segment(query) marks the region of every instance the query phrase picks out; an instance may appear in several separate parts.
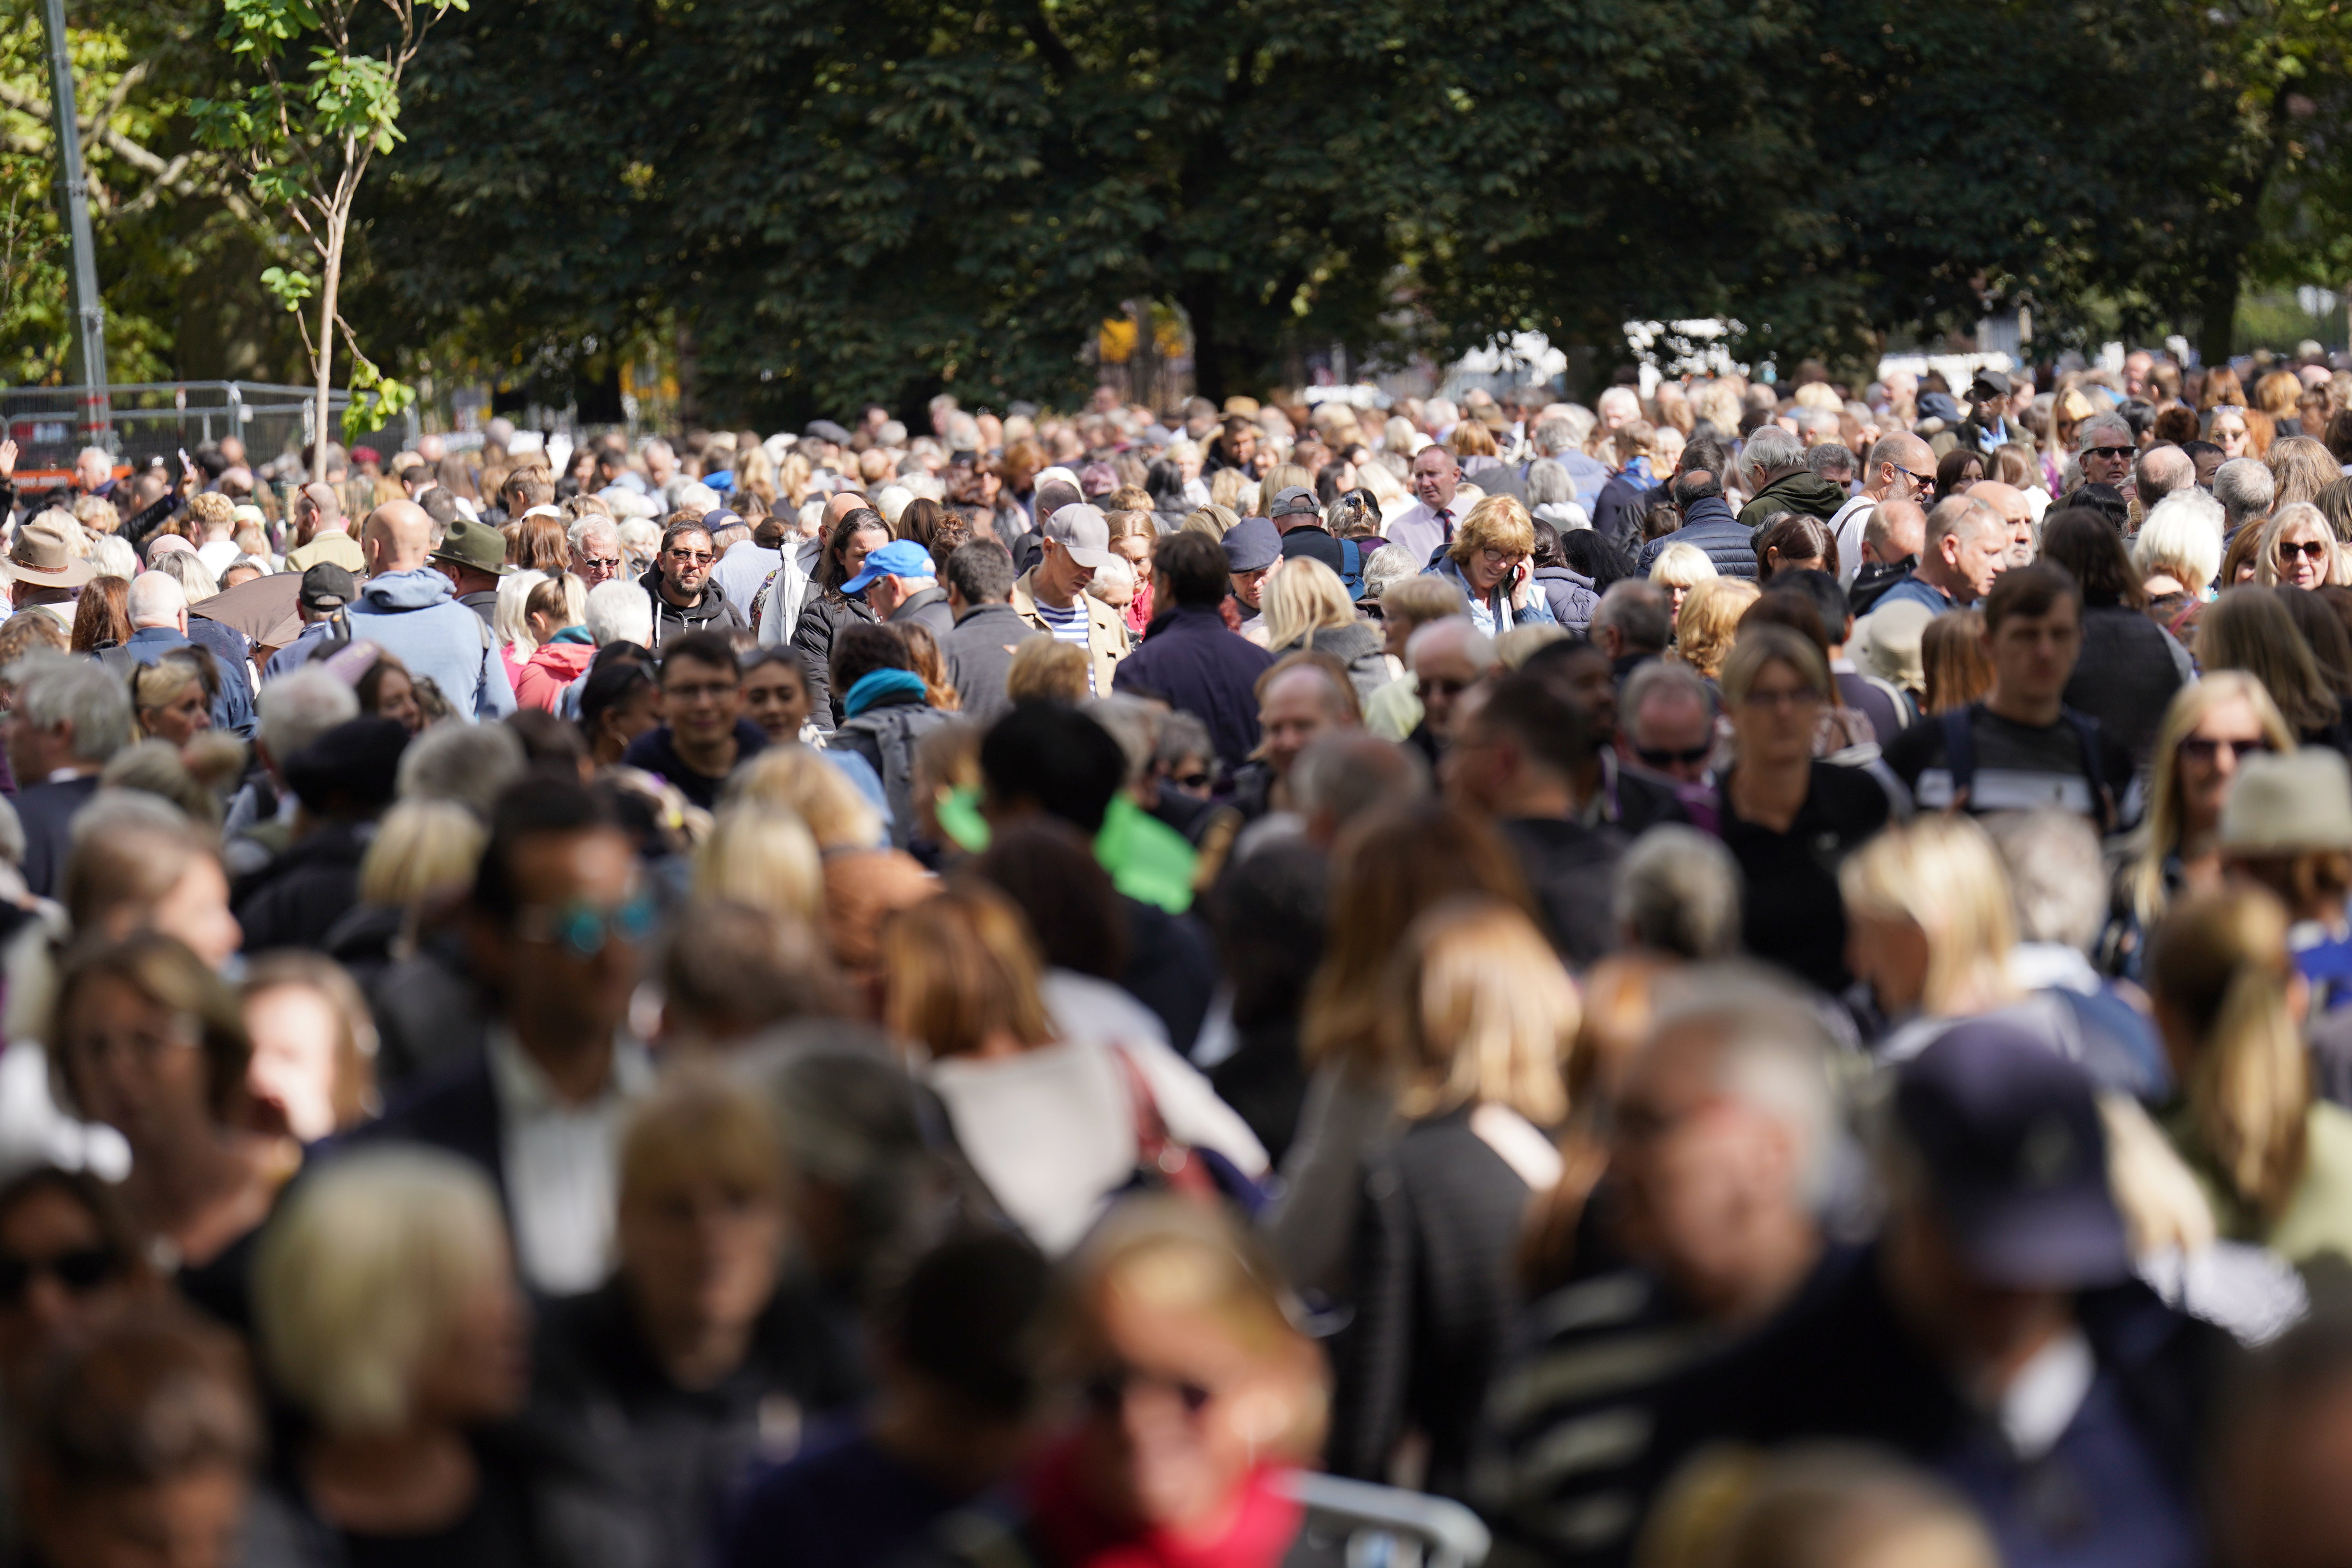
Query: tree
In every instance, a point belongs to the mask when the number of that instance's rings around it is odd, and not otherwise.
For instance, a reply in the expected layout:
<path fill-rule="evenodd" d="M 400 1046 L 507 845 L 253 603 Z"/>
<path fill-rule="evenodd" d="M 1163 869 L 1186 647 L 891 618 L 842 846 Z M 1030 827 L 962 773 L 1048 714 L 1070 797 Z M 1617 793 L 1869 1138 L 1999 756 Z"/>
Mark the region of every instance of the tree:
<path fill-rule="evenodd" d="M 352 363 L 346 437 L 375 427 L 414 401 L 414 389 L 383 373 L 361 350 L 339 307 L 353 209 L 372 161 L 397 144 L 401 84 L 433 24 L 462 0 L 382 0 L 388 25 L 360 0 L 227 0 L 217 37 L 256 77 L 240 95 L 194 105 L 206 142 L 240 161 L 256 198 L 293 222 L 321 275 L 275 264 L 262 272 L 260 282 L 299 321 L 316 390 L 312 478 L 325 480 L 336 335 L 341 332 Z M 315 330 L 300 314 L 315 301 Z"/>

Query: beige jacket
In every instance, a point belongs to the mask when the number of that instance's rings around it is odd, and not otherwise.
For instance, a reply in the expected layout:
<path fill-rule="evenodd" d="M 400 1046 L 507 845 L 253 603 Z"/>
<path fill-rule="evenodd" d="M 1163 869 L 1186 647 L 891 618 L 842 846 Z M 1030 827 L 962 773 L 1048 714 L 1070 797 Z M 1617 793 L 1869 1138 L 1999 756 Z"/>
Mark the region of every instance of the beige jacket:
<path fill-rule="evenodd" d="M 1094 696 L 1110 696 L 1116 666 L 1130 650 L 1127 629 L 1119 612 L 1101 600 L 1081 591 L 1075 602 L 1087 612 L 1087 642 Z M 1012 608 L 1028 624 L 1050 635 L 1052 629 L 1038 613 L 1033 591 L 1034 568 L 1015 581 L 1011 596 Z"/>

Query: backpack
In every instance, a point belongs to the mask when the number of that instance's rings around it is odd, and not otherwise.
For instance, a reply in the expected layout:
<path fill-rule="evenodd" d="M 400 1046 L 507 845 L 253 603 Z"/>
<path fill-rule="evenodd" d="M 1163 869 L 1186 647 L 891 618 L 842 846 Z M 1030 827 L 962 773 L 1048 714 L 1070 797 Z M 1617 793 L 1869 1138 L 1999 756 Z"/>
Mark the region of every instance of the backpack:
<path fill-rule="evenodd" d="M 1359 541 L 1352 539 L 1342 539 L 1339 541 L 1342 554 L 1342 569 L 1339 574 L 1351 602 L 1361 599 L 1363 592 L 1362 569 L 1362 553 Z"/>
<path fill-rule="evenodd" d="M 862 737 L 872 749 L 871 762 L 882 783 L 892 816 L 890 833 L 894 848 L 905 849 L 916 821 L 913 805 L 916 742 L 924 732 L 953 720 L 953 715 L 936 709 L 900 704 L 875 709 L 836 724 L 832 743 L 837 749 L 860 750 L 847 743 L 850 737 Z"/>

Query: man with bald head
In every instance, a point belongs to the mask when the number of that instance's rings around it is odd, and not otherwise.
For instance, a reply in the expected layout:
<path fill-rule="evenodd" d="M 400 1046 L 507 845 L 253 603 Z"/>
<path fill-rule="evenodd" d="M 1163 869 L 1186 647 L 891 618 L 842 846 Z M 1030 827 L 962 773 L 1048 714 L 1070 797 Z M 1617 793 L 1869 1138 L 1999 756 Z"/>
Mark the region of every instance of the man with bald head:
<path fill-rule="evenodd" d="M 2001 518 L 2008 531 L 2007 567 L 2013 568 L 2032 563 L 2036 550 L 2031 503 L 2023 491 L 2007 484 L 1988 479 L 1968 487 L 1967 496 L 1990 508 Z"/>
<path fill-rule="evenodd" d="M 1849 603 L 1856 616 L 1868 615 L 1881 597 L 1908 576 L 1925 549 L 1927 513 L 1916 501 L 1888 500 L 1865 514 L 1859 569 L 1848 592 Z"/>
<path fill-rule="evenodd" d="M 2135 466 L 2136 518 L 2144 520 L 2165 496 L 2198 483 L 2197 464 L 2186 450 L 2169 442 L 2152 446 L 2141 454 Z"/>
<path fill-rule="evenodd" d="M 352 639 L 373 642 L 398 658 L 415 682 L 431 679 L 457 713 L 470 720 L 496 719 L 516 710 L 513 693 L 488 626 L 457 598 L 450 579 L 430 564 L 433 526 L 429 514 L 414 501 L 399 500 L 380 505 L 366 520 L 360 541 L 368 579 L 349 612 Z"/>
<path fill-rule="evenodd" d="M 291 511 L 296 531 L 296 545 L 286 555 L 287 570 L 299 573 L 321 563 L 331 563 L 356 574 L 364 570 L 366 562 L 359 544 L 351 535 L 349 520 L 342 511 L 341 501 L 332 485 L 314 482 L 304 486 L 294 498 Z"/>
<path fill-rule="evenodd" d="M 1851 590 L 1864 558 L 1864 531 L 1873 509 L 1889 501 L 1921 502 L 1933 489 L 1937 460 L 1927 442 L 1914 434 L 1899 431 L 1883 437 L 1871 447 L 1865 462 L 1863 489 L 1829 521 L 1837 541 L 1841 586 Z"/>
<path fill-rule="evenodd" d="M 1936 614 L 1973 605 L 1990 590 L 1995 577 L 2007 567 L 2011 531 L 2007 521 L 1971 493 L 1948 497 L 1929 514 L 1919 565 L 1877 601 L 1874 610 L 1907 599 L 1925 604 Z"/>

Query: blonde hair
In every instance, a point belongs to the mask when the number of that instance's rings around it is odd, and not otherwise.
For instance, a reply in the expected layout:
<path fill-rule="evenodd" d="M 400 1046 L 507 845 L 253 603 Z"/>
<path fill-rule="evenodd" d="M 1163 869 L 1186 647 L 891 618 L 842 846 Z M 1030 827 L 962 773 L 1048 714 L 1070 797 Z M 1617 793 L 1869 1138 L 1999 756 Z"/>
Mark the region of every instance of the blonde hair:
<path fill-rule="evenodd" d="M 1523 912 L 1500 900 L 1475 898 L 1450 900 L 1420 917 L 1407 933 L 1404 963 L 1394 968 L 1383 1018 L 1392 1037 L 1385 1050 L 1403 1070 L 1399 1110 L 1410 1119 L 1435 1115 L 1465 1104 L 1503 1104 L 1539 1126 L 1557 1126 L 1569 1110 L 1564 1072 L 1582 1016 L 1578 994 L 1555 952 Z"/>
<path fill-rule="evenodd" d="M 2261 681 L 2243 670 L 2215 669 L 2177 693 L 2163 716 L 2152 751 L 2147 815 L 2133 837 L 2123 874 L 2124 891 L 2142 929 L 2152 931 L 2165 906 L 2164 863 L 2182 848 L 2183 826 L 2178 758 L 2181 745 L 2213 710 L 2231 700 L 2245 701 L 2273 752 L 2283 754 L 2294 752 L 2297 741 Z"/>
<path fill-rule="evenodd" d="M 1969 817 L 1932 814 L 1885 829 L 1844 860 L 1838 872 L 1841 892 L 1848 912 L 1913 923 L 1927 938 L 1928 964 L 1921 998 L 1922 1009 L 1939 1017 L 2008 989 L 2006 960 L 2017 942 L 2016 917 L 2006 871 L 1989 835 Z"/>
<path fill-rule="evenodd" d="M 1687 542 L 1674 542 L 1667 545 L 1654 563 L 1648 575 L 1648 581 L 1664 587 L 1692 589 L 1701 583 L 1717 578 L 1720 574 L 1712 561 L 1701 548 Z"/>
<path fill-rule="evenodd" d="M 1691 586 L 1675 618 L 1676 657 L 1702 676 L 1716 677 L 1737 637 L 1739 619 L 1760 596 L 1760 591 L 1751 583 L 1737 578 L 1713 577 Z"/>
<path fill-rule="evenodd" d="M 470 888 L 487 837 L 487 828 L 472 810 L 453 801 L 415 799 L 400 802 L 385 812 L 361 863 L 359 889 L 362 902 L 389 906 L 405 906 Z"/>
<path fill-rule="evenodd" d="M 543 580 L 530 588 L 524 600 L 524 625 L 528 626 L 528 617 L 534 613 L 553 616 L 559 620 L 559 629 L 580 626 L 584 622 L 586 589 L 582 578 L 567 571 L 561 573 L 543 574 Z"/>
<path fill-rule="evenodd" d="M 823 871 L 818 847 L 810 831 L 796 814 L 755 801 L 739 801 L 721 809 L 693 856 L 692 891 L 696 898 L 730 901 L 772 915 L 787 915 L 815 923 L 823 919 L 824 892 Z"/>
<path fill-rule="evenodd" d="M 771 1102 L 747 1088 L 714 1072 L 689 1067 L 674 1069 L 630 1115 L 620 1139 L 616 1162 L 616 1196 L 624 1207 L 704 1178 L 762 1197 L 781 1198 L 784 1183 L 784 1153 Z"/>
<path fill-rule="evenodd" d="M 1506 555 L 1530 556 L 1536 544 L 1531 518 L 1526 505 L 1509 494 L 1496 494 L 1480 499 L 1463 520 L 1446 553 L 1458 564 L 1465 564 L 1481 550 L 1491 548 Z"/>
<path fill-rule="evenodd" d="M 2319 508 L 2307 501 L 2295 501 L 2279 507 L 2262 529 L 2255 552 L 2255 584 L 2265 588 L 2275 586 L 2280 583 L 2277 547 L 2288 528 L 2304 527 L 2316 531 L 2326 546 L 2326 567 L 2323 581 L 2327 585 L 2352 584 L 2352 563 L 2347 563 L 2347 552 Z"/>
<path fill-rule="evenodd" d="M 726 790 L 721 805 L 748 803 L 781 809 L 797 815 L 822 851 L 874 848 L 883 841 L 881 815 L 839 769 L 811 747 L 791 744 L 769 747 L 734 774 Z"/>
<path fill-rule="evenodd" d="M 502 646 L 511 646 L 519 658 L 529 655 L 538 645 L 526 616 L 527 605 L 532 590 L 549 580 L 547 573 L 536 570 L 516 570 L 499 579 L 492 621 L 494 636 Z"/>
<path fill-rule="evenodd" d="M 1074 704 L 1087 699 L 1090 692 L 1087 649 L 1050 637 L 1034 636 L 1018 644 L 1006 668 L 1005 697 L 1013 703 L 1043 700 Z"/>
<path fill-rule="evenodd" d="M 1279 649 L 1303 638 L 1302 646 L 1311 651 L 1317 631 L 1345 629 L 1357 624 L 1357 616 L 1340 578 L 1320 561 L 1301 557 L 1288 560 L 1264 585 L 1263 610 L 1268 648 Z"/>
<path fill-rule="evenodd" d="M 2312 1085 L 2307 1052 L 2288 1002 L 2296 967 L 2287 944 L 2289 916 L 2283 904 L 2263 889 L 2240 886 L 2183 899 L 2172 908 L 2156 935 L 2147 968 L 2157 1006 L 2174 1010 L 2195 1041 L 2181 1083 L 2196 1141 L 2232 1194 L 2270 1221 L 2284 1212 L 2304 1177 Z"/>
<path fill-rule="evenodd" d="M 1239 516 L 1228 506 L 1213 502 L 1192 510 L 1184 518 L 1180 531 L 1202 533 L 1218 542 L 1239 522 Z"/>
<path fill-rule="evenodd" d="M 255 1267 L 255 1314 L 259 1345 L 276 1384 L 325 1429 L 333 1433 L 380 1432 L 398 1428 L 410 1417 L 414 1372 L 447 1332 L 471 1293 L 509 1279 L 509 1242 L 497 1197 L 476 1167 L 450 1153 L 413 1146 L 364 1149 L 336 1159 L 289 1191 L 264 1233 Z"/>

